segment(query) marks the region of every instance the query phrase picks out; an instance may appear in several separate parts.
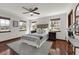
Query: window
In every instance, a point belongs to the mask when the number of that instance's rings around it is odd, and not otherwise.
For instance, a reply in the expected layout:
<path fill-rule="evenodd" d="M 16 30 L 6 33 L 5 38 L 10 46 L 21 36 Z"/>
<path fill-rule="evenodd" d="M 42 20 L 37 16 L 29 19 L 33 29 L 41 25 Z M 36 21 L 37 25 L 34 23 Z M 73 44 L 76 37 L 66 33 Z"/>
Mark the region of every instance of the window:
<path fill-rule="evenodd" d="M 60 30 L 60 18 L 55 18 L 57 19 L 51 19 L 51 31 L 55 32 L 59 32 Z"/>
<path fill-rule="evenodd" d="M 0 32 L 10 32 L 10 25 L 9 27 L 10 23 L 10 18 L 0 17 Z"/>
<path fill-rule="evenodd" d="M 36 21 L 32 21 L 31 24 L 31 28 L 30 26 L 31 30 L 31 31 L 35 31 L 37 27 L 36 25 Z"/>
<path fill-rule="evenodd" d="M 20 30 L 21 31 L 26 31 L 26 21 L 21 21 L 19 22 Z"/>
<path fill-rule="evenodd" d="M 75 32 L 78 36 L 79 34 L 79 16 L 76 17 L 76 21 Z"/>

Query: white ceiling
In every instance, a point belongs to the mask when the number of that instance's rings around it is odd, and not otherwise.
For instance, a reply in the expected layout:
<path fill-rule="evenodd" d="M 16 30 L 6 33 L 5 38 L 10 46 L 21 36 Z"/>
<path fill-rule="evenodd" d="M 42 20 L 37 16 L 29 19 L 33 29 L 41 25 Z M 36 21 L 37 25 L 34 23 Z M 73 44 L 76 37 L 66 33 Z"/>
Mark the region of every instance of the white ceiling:
<path fill-rule="evenodd" d="M 42 17 L 49 16 L 61 13 L 67 12 L 67 9 L 74 3 L 38 3 L 40 4 L 34 3 L 8 3 L 10 4 L 6 3 L 8 4 L 0 4 L 0 9 L 3 9 L 9 11 L 18 15 L 24 17 L 28 19 L 34 19 Z M 31 8 L 38 7 L 37 13 L 38 12 L 40 12 L 40 15 L 35 15 L 34 13 L 34 16 L 30 16 L 30 14 L 22 14 L 22 13 L 27 11 L 22 8 L 24 6 L 27 8 Z"/>

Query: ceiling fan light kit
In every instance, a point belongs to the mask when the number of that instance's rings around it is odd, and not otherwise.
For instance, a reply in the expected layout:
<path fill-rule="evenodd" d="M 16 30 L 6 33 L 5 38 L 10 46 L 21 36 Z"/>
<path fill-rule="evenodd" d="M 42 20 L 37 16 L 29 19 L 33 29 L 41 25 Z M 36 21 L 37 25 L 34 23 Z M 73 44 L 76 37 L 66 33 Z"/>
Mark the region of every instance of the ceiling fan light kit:
<path fill-rule="evenodd" d="M 33 16 L 33 13 L 28 13 L 32 16 Z"/>

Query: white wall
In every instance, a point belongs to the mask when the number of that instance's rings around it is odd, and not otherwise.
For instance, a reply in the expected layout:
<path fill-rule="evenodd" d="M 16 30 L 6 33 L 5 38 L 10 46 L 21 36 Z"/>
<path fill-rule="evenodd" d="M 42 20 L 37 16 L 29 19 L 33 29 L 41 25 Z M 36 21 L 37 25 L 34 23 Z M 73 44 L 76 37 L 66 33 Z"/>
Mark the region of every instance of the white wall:
<path fill-rule="evenodd" d="M 12 25 L 13 21 L 14 20 L 18 21 L 21 20 L 25 20 L 26 22 L 26 19 L 24 19 L 15 14 L 11 13 L 7 11 L 1 10 L 0 8 L 0 16 L 6 17 L 10 18 L 10 26 L 11 32 L 1 33 L 0 34 L 0 42 L 6 40 L 18 37 L 23 35 L 28 32 L 28 29 L 27 32 L 25 31 L 19 31 L 19 27 L 13 27 L 13 23 Z M 28 28 L 28 26 L 26 27 Z"/>
<path fill-rule="evenodd" d="M 40 24 L 47 23 L 49 24 L 50 23 L 50 19 L 59 18 L 60 18 L 60 23 L 61 21 L 60 26 L 60 32 L 57 32 L 56 37 L 58 39 L 65 39 L 65 38 L 67 34 L 67 30 L 66 32 L 67 27 L 66 23 L 67 25 L 67 14 L 66 13 L 62 13 L 62 14 L 51 16 L 40 18 L 36 20 L 38 20 L 38 24 L 42 23 Z"/>

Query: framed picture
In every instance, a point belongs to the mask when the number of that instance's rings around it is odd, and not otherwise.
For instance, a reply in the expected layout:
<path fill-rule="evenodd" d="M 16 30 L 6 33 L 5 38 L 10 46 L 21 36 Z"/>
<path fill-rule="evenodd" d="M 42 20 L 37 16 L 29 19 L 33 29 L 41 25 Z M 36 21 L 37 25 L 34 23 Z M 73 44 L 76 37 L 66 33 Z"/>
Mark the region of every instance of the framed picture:
<path fill-rule="evenodd" d="M 18 27 L 18 21 L 13 21 L 13 27 Z"/>

